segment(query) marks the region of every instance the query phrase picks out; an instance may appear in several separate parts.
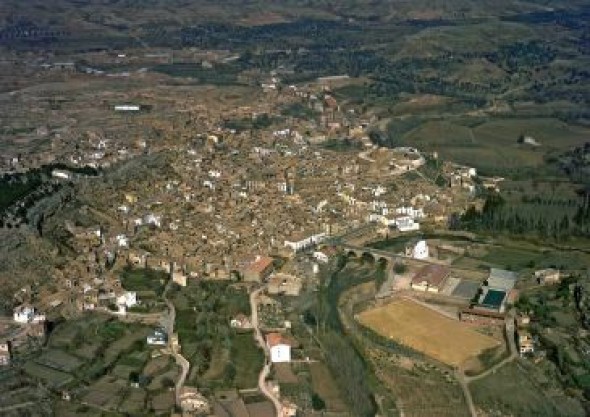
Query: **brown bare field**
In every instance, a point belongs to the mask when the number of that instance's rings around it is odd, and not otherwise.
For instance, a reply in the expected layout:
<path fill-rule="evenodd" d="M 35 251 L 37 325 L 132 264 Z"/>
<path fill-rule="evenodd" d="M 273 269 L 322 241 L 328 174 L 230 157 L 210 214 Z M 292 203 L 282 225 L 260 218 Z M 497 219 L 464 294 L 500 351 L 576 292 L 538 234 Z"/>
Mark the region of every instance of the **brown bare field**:
<path fill-rule="evenodd" d="M 477 332 L 458 321 L 453 320 L 410 300 L 405 299 L 396 301 L 387 305 L 368 310 L 359 315 L 359 322 L 383 336 L 410 347 L 446 364 L 454 366 L 458 366 L 468 359 L 479 354 L 485 350 L 499 345 L 499 341 L 490 337 Z"/>

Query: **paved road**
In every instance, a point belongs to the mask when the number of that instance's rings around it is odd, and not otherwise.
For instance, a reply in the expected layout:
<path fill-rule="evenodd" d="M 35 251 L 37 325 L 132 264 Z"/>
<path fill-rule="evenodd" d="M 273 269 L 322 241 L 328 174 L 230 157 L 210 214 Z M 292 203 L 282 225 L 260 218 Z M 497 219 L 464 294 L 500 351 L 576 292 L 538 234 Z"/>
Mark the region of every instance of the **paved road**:
<path fill-rule="evenodd" d="M 166 297 L 172 281 L 169 282 L 164 292 L 163 297 L 168 307 L 168 317 L 162 321 L 169 338 L 168 347 L 176 362 L 181 368 L 181 373 L 175 385 L 175 396 L 176 404 L 180 407 L 180 394 L 183 387 L 190 368 L 190 363 L 176 349 L 171 343 L 171 337 L 174 331 L 174 327 L 176 312 L 174 304 Z"/>
<path fill-rule="evenodd" d="M 270 372 L 271 367 L 270 356 L 270 352 L 265 342 L 260 329 L 259 324 L 257 304 L 259 293 L 264 290 L 265 287 L 261 287 L 250 294 L 251 316 L 251 321 L 254 332 L 255 339 L 259 345 L 263 350 L 265 354 L 265 364 L 259 375 L 258 386 L 263 395 L 269 399 L 272 402 L 276 412 L 277 417 L 282 416 L 282 406 L 280 401 L 270 389 L 266 383 L 266 380 Z"/>

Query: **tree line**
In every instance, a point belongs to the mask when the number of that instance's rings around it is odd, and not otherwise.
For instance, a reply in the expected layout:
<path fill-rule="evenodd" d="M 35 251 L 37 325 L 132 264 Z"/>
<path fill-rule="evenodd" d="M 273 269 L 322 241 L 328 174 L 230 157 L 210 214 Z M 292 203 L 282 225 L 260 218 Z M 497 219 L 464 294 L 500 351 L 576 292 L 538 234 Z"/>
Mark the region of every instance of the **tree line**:
<path fill-rule="evenodd" d="M 452 215 L 449 221 L 449 227 L 454 230 L 464 229 L 473 231 L 504 232 L 520 235 L 536 234 L 543 239 L 549 238 L 558 241 L 566 239 L 572 235 L 586 237 L 590 237 L 590 198 L 585 198 L 579 206 L 573 216 L 567 213 L 552 219 L 539 210 L 521 210 L 523 206 L 509 207 L 503 197 L 498 192 L 489 192 L 486 197 L 484 204 L 481 210 L 476 209 L 475 206 L 471 206 L 461 215 L 456 214 Z"/>

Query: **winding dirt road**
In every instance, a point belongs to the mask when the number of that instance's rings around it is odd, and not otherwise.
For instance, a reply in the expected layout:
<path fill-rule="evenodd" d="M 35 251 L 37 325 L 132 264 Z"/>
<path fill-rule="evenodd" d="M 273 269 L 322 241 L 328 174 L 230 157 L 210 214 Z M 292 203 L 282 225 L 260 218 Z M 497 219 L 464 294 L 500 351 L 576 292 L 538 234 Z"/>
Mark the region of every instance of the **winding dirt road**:
<path fill-rule="evenodd" d="M 171 337 L 174 331 L 174 327 L 176 312 L 174 304 L 167 298 L 167 295 L 170 285 L 171 280 L 164 291 L 163 297 L 168 307 L 168 317 L 163 319 L 163 325 L 165 328 L 169 338 L 168 347 L 176 362 L 181 368 L 181 373 L 175 384 L 175 400 L 177 405 L 180 406 L 180 394 L 183 387 L 190 368 L 190 364 L 188 360 L 182 356 L 172 344 L 171 341 Z"/>
<path fill-rule="evenodd" d="M 260 292 L 264 290 L 265 286 L 263 286 L 250 294 L 251 316 L 251 321 L 254 332 L 255 339 L 259 345 L 263 350 L 265 354 L 265 364 L 259 375 L 258 386 L 261 393 L 271 401 L 276 411 L 276 417 L 282 417 L 282 405 L 278 397 L 271 391 L 266 383 L 266 380 L 270 372 L 271 367 L 270 352 L 265 342 L 260 329 L 259 324 L 257 304 Z"/>

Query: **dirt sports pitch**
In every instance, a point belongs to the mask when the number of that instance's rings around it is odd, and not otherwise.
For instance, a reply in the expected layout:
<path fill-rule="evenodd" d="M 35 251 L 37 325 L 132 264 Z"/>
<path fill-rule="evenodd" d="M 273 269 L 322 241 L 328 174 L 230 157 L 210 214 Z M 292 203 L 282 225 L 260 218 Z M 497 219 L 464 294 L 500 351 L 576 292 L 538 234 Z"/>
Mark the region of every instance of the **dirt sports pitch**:
<path fill-rule="evenodd" d="M 479 333 L 460 322 L 444 316 L 411 300 L 403 299 L 364 312 L 359 315 L 359 322 L 383 336 L 394 340 L 449 365 L 458 366 L 469 358 L 479 354 L 486 349 L 498 346 L 500 342 L 493 338 Z"/>

